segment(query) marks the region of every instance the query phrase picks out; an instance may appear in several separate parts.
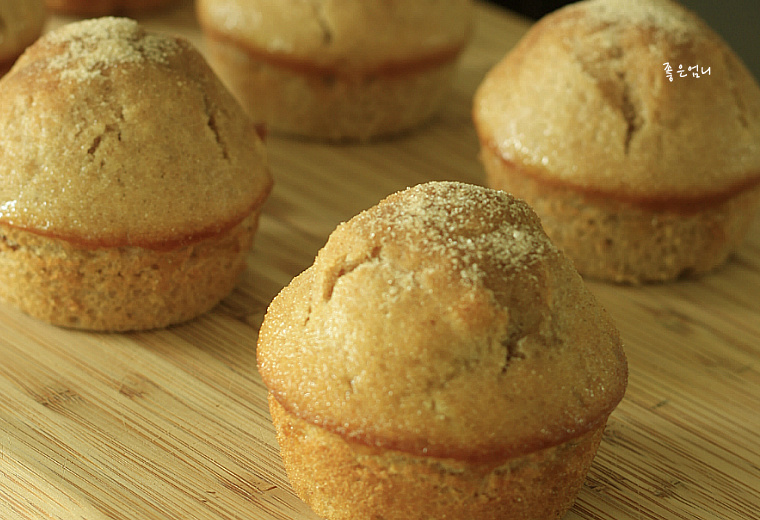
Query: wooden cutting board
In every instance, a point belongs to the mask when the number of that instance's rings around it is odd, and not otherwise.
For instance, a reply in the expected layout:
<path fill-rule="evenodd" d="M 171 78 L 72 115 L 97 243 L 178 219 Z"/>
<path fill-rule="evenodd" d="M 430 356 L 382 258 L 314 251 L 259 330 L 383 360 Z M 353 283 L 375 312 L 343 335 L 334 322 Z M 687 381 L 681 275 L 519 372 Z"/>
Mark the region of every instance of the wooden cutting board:
<path fill-rule="evenodd" d="M 510 49 L 529 26 L 525 19 L 479 4 L 474 41 L 463 58 L 460 75 L 449 102 L 436 121 L 415 133 L 375 144 L 335 146 L 270 138 L 271 167 L 277 184 L 265 210 L 248 267 L 238 289 L 211 312 L 187 324 L 160 331 L 123 334 L 99 334 L 66 330 L 42 324 L 6 306 L 0 306 L 0 519 L 201 519 L 316 519 L 292 491 L 282 468 L 266 405 L 265 390 L 255 368 L 255 341 L 267 304 L 292 277 L 308 266 L 335 226 L 396 190 L 428 180 L 451 179 L 482 184 L 483 175 L 470 114 L 472 94 L 487 70 Z M 724 269 L 698 280 L 642 288 L 589 284 L 620 327 L 631 366 L 627 397 L 613 414 L 586 484 L 566 520 L 611 519 L 747 520 L 760 518 L 760 224 L 757 220 L 745 245 Z M 151 28 L 183 34 L 203 48 L 190 2 L 141 20 Z M 53 17 L 50 28 L 70 21 Z"/>

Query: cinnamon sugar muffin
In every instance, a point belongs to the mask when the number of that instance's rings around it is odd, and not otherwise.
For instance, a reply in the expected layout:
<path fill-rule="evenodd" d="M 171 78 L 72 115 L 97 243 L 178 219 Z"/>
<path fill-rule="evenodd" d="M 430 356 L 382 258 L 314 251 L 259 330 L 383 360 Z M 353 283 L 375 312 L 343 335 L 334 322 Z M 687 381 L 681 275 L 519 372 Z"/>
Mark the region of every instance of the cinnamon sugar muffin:
<path fill-rule="evenodd" d="M 526 204 L 502 192 L 460 183 L 434 182 L 401 191 L 336 228 L 311 267 L 298 276 L 271 302 L 258 337 L 258 368 L 269 391 L 270 407 L 284 463 L 295 491 L 320 515 L 330 519 L 405 519 L 454 518 L 508 520 L 559 519 L 571 505 L 590 467 L 608 417 L 625 393 L 627 368 L 618 333 L 570 263 L 543 233 L 538 218 Z"/>
<path fill-rule="evenodd" d="M 457 60 L 470 35 L 471 0 L 420 0 L 413 2 L 388 2 L 384 0 L 320 0 L 309 2 L 286 0 L 200 0 L 196 3 L 199 22 L 206 36 L 213 65 L 254 119 L 264 121 L 276 132 L 333 140 L 364 139 L 396 133 L 415 127 L 432 116 L 443 102 L 452 82 Z"/>
<path fill-rule="evenodd" d="M 183 40 L 146 33 L 131 19 L 105 18 L 71 24 L 45 36 L 27 50 L 0 85 L 0 298 L 32 315 L 58 325 L 101 330 L 124 330 L 160 327 L 189 319 L 211 308 L 234 287 L 253 238 L 260 209 L 271 188 L 264 146 L 251 122 L 192 45 Z"/>
<path fill-rule="evenodd" d="M 489 185 L 515 193 L 533 206 L 552 240 L 573 259 L 577 268 L 584 276 L 621 282 L 667 281 L 685 274 L 705 273 L 721 263 L 741 244 L 760 202 L 760 87 L 733 51 L 695 14 L 668 0 L 588 0 L 565 7 L 539 21 L 507 56 L 491 70 L 476 93 L 473 116 L 482 146 L 482 154 Z"/>
<path fill-rule="evenodd" d="M 3 0 L 0 4 L 0 76 L 6 73 L 20 54 L 39 37 L 42 32 L 46 18 L 45 4 L 43 0 Z"/>
<path fill-rule="evenodd" d="M 153 10 L 171 4 L 177 0 L 45 0 L 48 8 L 53 12 L 64 14 L 94 17 L 122 13 L 127 13 L 133 15 L 145 11 Z"/>

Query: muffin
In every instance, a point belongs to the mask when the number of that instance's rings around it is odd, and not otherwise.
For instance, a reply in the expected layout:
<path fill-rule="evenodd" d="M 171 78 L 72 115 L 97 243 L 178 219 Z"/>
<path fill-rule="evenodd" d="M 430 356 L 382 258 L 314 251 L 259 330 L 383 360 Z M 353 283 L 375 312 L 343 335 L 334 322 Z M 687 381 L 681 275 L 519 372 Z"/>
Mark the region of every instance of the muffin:
<path fill-rule="evenodd" d="M 608 417 L 624 395 L 628 371 L 618 332 L 565 256 L 547 238 L 535 213 L 523 202 L 503 192 L 461 183 L 433 182 L 396 193 L 336 228 L 312 265 L 285 287 L 270 305 L 261 328 L 257 348 L 258 369 L 269 392 L 270 409 L 287 474 L 296 492 L 317 514 L 329 519 L 365 519 L 406 520 L 440 518 L 523 520 L 560 518 L 574 501 L 596 452 Z"/>
<path fill-rule="evenodd" d="M 547 234 L 574 262 L 581 275 L 602 280 L 631 283 L 664 281 L 707 272 L 724 262 L 741 243 L 753 219 L 760 197 L 760 88 L 748 70 L 724 41 L 693 13 L 668 0 L 589 0 L 567 6 L 541 19 L 487 75 L 476 92 L 473 112 L 489 186 L 512 192 L 527 201 L 539 215 Z"/>
<path fill-rule="evenodd" d="M 416 127 L 431 117 L 443 103 L 452 83 L 458 57 L 470 37 L 471 0 L 420 0 L 413 2 L 388 2 L 384 0 L 320 0 L 315 2 L 254 0 L 197 0 L 197 15 L 208 44 L 212 64 L 254 119 L 263 121 L 275 132 L 311 138 L 331 140 L 362 140 L 394 134 Z"/>
<path fill-rule="evenodd" d="M 147 33 L 133 21 L 116 17 L 77 22 L 45 35 L 26 51 L 0 83 L 0 298 L 34 316 L 57 325 L 98 330 L 125 330 L 161 327 L 186 320 L 211 308 L 233 288 L 245 263 L 261 209 L 272 183 L 267 166 L 265 148 L 253 124 L 196 50 L 184 40 Z"/>
<path fill-rule="evenodd" d="M 91 17 L 109 15 L 120 13 L 128 13 L 132 15 L 145 11 L 153 10 L 173 3 L 176 0 L 45 0 L 46 4 L 50 11 L 62 14 L 85 16 Z"/>
<path fill-rule="evenodd" d="M 20 54 L 41 35 L 46 18 L 46 12 L 43 0 L 3 0 L 0 4 L 0 77 L 7 72 Z"/>

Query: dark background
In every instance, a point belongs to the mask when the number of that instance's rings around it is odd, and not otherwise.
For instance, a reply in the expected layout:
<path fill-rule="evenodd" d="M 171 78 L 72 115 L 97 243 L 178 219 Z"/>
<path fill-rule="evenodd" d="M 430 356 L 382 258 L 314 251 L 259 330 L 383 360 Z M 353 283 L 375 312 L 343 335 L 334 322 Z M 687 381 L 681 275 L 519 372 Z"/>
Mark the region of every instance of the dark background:
<path fill-rule="evenodd" d="M 697 13 L 717 32 L 721 35 L 742 59 L 754 75 L 756 79 L 760 79 L 760 0 L 680 0 L 681 4 Z M 494 3 L 500 5 L 531 18 L 536 19 L 570 2 L 551 0 L 490 0 Z"/>

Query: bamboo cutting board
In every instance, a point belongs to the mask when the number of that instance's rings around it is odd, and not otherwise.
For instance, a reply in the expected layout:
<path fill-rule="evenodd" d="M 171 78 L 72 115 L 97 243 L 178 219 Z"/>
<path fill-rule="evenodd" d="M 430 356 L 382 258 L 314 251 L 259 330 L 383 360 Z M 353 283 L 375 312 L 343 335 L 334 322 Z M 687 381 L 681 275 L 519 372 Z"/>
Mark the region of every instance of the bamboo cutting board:
<path fill-rule="evenodd" d="M 267 304 L 292 277 L 308 266 L 335 226 L 394 191 L 437 178 L 483 183 L 470 116 L 471 95 L 487 70 L 519 39 L 529 25 L 524 19 L 479 4 L 474 41 L 463 58 L 460 75 L 450 101 L 436 121 L 415 133 L 375 144 L 334 146 L 272 138 L 268 141 L 276 187 L 267 204 L 248 267 L 237 290 L 211 312 L 187 324 L 165 330 L 125 334 L 99 334 L 66 330 L 44 325 L 6 306 L 0 306 L 0 519 L 140 519 L 263 519 L 301 520 L 317 518 L 291 491 L 282 467 L 266 405 L 265 392 L 255 367 L 255 341 Z M 724 269 L 698 280 L 644 288 L 589 284 L 620 327 L 629 360 L 630 380 L 626 398 L 613 414 L 586 484 L 566 520 L 751 520 L 760 518 L 760 218 L 740 251 Z M 152 28 L 183 34 L 203 48 L 190 2 L 141 21 Z M 70 20 L 52 18 L 51 28 Z"/>

